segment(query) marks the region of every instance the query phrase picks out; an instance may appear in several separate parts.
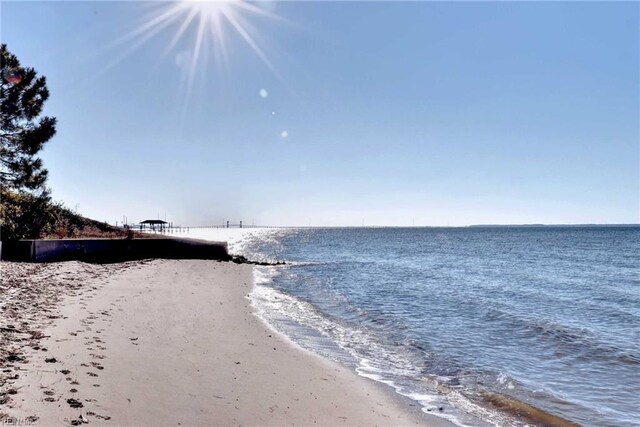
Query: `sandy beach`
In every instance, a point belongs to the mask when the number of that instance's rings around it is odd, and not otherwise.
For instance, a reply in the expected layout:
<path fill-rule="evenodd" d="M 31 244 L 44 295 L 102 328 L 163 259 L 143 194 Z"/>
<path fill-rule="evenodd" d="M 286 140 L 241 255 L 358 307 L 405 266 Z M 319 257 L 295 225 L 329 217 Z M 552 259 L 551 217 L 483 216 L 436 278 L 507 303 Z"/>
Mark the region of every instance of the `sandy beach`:
<path fill-rule="evenodd" d="M 107 265 L 93 265 L 76 262 L 37 265 L 2 262 L 2 310 L 0 314 L 2 337 L 0 389 L 0 414 L 18 423 L 37 425 L 79 425 L 84 424 L 153 426 L 244 425 L 449 425 L 444 421 L 427 415 L 373 381 L 357 376 L 354 372 L 299 348 L 272 330 L 253 314 L 249 294 L 253 285 L 252 266 L 210 261 L 155 260 Z"/>

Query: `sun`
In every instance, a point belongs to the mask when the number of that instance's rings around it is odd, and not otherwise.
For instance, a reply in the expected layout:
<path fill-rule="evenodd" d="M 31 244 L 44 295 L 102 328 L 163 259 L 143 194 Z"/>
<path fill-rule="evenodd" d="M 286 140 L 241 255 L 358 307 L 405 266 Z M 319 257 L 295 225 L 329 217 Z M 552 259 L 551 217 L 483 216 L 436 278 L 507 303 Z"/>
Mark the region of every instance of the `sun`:
<path fill-rule="evenodd" d="M 259 33 L 251 20 L 257 17 L 286 21 L 259 3 L 242 0 L 182 0 L 170 2 L 155 2 L 151 11 L 137 27 L 114 42 L 112 46 L 127 46 L 120 56 L 120 60 L 130 54 L 159 33 L 174 30 L 164 50 L 164 56 L 173 52 L 179 42 L 191 37 L 187 42 L 190 46 L 190 57 L 187 63 L 187 72 L 188 92 L 191 92 L 196 70 L 205 64 L 203 57 L 211 55 L 220 67 L 228 70 L 229 56 L 227 42 L 230 37 L 240 37 L 269 70 L 279 77 L 277 71 L 265 52 Z"/>
<path fill-rule="evenodd" d="M 216 19 L 221 14 L 229 13 L 233 8 L 233 3 L 236 3 L 241 0 L 220 0 L 216 1 L 198 0 L 182 0 L 178 5 L 178 7 L 191 10 L 195 10 L 198 13 L 208 18 Z"/>
<path fill-rule="evenodd" d="M 246 18 L 251 14 L 273 16 L 272 14 L 257 6 L 244 0 L 223 0 L 217 1 L 195 0 L 183 0 L 175 5 L 174 13 L 186 15 L 177 36 L 179 39 L 191 22 L 197 20 L 197 33 L 194 44 L 194 52 L 193 59 L 195 64 L 199 59 L 203 44 L 208 33 L 213 44 L 218 59 L 227 62 L 227 55 L 225 41 L 225 27 L 231 27 L 251 48 L 254 52 L 271 70 L 275 71 L 273 66 L 258 43 L 256 36 L 251 34 Z"/>

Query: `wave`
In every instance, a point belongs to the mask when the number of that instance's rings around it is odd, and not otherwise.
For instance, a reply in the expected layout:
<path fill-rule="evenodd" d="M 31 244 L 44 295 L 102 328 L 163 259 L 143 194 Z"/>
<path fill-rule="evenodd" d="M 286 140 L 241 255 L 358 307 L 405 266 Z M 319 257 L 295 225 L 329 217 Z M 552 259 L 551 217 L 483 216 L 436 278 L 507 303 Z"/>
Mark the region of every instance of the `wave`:
<path fill-rule="evenodd" d="M 328 264 L 327 262 L 307 261 L 285 261 L 287 266 L 296 267 L 315 266 L 319 266 Z"/>
<path fill-rule="evenodd" d="M 398 391 L 402 391 L 388 375 L 389 371 L 381 368 L 381 362 L 390 367 L 395 365 L 395 375 L 414 376 L 420 376 L 419 372 L 408 363 L 400 360 L 387 352 L 374 338 L 362 330 L 348 327 L 333 319 L 322 314 L 313 305 L 283 291 L 275 289 L 267 285 L 278 273 L 272 268 L 255 268 L 255 285 L 250 298 L 258 316 L 277 330 L 305 349 L 318 352 L 318 348 L 310 345 L 304 340 L 282 327 L 290 324 L 291 321 L 314 330 L 337 345 L 337 350 L 347 353 L 350 358 L 351 366 L 360 375 L 391 386 Z M 438 392 L 432 394 L 422 393 L 411 393 L 413 399 L 421 403 L 438 402 Z M 331 354 L 322 354 L 336 361 L 344 361 L 345 357 L 335 352 Z M 450 414 L 443 414 L 444 417 L 455 421 Z"/>
<path fill-rule="evenodd" d="M 640 351 L 619 347 L 604 342 L 599 339 L 597 334 L 588 328 L 571 326 L 544 319 L 534 319 L 522 317 L 499 309 L 492 308 L 485 313 L 485 320 L 504 322 L 513 331 L 519 330 L 530 337 L 542 340 L 551 341 L 555 349 L 563 353 L 572 355 L 578 358 L 586 358 L 606 362 L 620 362 L 626 364 L 640 364 Z"/>
<path fill-rule="evenodd" d="M 452 367 L 445 368 L 437 355 L 415 340 L 407 339 L 395 350 L 410 349 L 408 354 L 403 354 L 390 348 L 375 335 L 366 330 L 348 325 L 323 313 L 310 303 L 279 289 L 269 286 L 280 273 L 276 267 L 259 267 L 255 269 L 255 285 L 250 298 L 258 316 L 278 332 L 282 333 L 295 343 L 306 349 L 351 366 L 359 375 L 390 386 L 396 393 L 409 398 L 420 404 L 424 412 L 446 419 L 460 426 L 479 425 L 522 426 L 527 425 L 517 420 L 516 414 L 491 405 L 485 400 L 473 397 L 477 394 L 466 389 L 471 381 L 463 380 L 468 373 L 458 368 Z M 337 345 L 327 354 L 327 344 L 319 350 L 318 340 L 301 337 L 292 323 L 309 328 Z M 512 385 L 518 381 L 502 376 L 495 382 L 506 382 Z M 348 356 L 337 354 L 344 351 Z M 545 412 L 537 408 L 540 414 Z M 509 397 L 513 402 L 518 400 Z"/>
<path fill-rule="evenodd" d="M 361 235 L 337 239 L 329 232 L 310 232 L 294 239 L 280 236 L 266 245 L 259 238 L 243 248 L 252 259 L 257 252 L 295 259 L 339 259 L 332 262 L 293 262 L 277 268 L 256 268 L 256 286 L 250 297 L 259 317 L 302 347 L 350 366 L 359 374 L 392 387 L 397 393 L 415 400 L 427 412 L 450 419 L 460 425 L 484 425 L 479 419 L 495 425 L 513 426 L 530 424 L 573 425 L 568 421 L 550 415 L 547 411 L 587 425 L 610 425 L 610 419 L 624 426 L 633 412 L 634 391 L 632 379 L 640 361 L 640 349 L 634 341 L 633 325 L 640 319 L 631 299 L 603 301 L 606 291 L 600 279 L 589 276 L 587 284 L 598 284 L 597 288 L 576 285 L 577 279 L 564 277 L 556 288 L 546 287 L 521 289 L 522 280 L 509 264 L 482 281 L 471 264 L 457 263 L 470 257 L 463 251 L 432 260 L 430 253 L 442 255 L 438 247 L 414 262 L 388 260 L 388 249 L 399 250 L 411 244 L 418 248 L 429 243 L 418 236 L 413 243 L 406 238 L 383 251 L 374 244 L 372 250 L 361 255 L 359 242 L 376 237 L 395 238 L 389 233 L 364 239 Z M 471 243 L 464 241 L 459 249 L 467 252 Z M 478 262 L 493 262 L 480 257 Z"/>

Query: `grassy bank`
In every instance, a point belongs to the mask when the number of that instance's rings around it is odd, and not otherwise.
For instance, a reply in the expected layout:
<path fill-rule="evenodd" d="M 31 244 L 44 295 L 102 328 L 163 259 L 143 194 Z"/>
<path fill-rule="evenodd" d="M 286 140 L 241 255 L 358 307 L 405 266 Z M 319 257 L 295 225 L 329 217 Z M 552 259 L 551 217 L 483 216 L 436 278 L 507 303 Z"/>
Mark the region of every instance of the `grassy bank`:
<path fill-rule="evenodd" d="M 146 237 L 146 235 L 133 232 L 82 216 L 65 207 L 60 203 L 55 203 L 47 196 L 37 196 L 31 194 L 0 190 L 0 240 L 5 241 L 42 238 L 47 239 L 78 238 L 107 238 Z"/>

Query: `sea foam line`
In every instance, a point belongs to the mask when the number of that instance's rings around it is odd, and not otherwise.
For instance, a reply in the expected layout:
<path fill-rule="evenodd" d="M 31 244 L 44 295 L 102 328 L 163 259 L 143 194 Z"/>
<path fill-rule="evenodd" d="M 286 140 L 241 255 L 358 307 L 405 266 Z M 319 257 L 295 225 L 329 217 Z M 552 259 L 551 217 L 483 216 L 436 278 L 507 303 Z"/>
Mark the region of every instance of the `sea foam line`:
<path fill-rule="evenodd" d="M 481 420 L 488 421 L 485 425 L 498 425 L 505 426 L 510 424 L 504 418 L 481 407 L 474 404 L 461 394 L 450 390 L 445 397 L 436 391 L 432 394 L 410 391 L 384 375 L 384 370 L 376 367 L 372 361 L 358 353 L 354 347 L 365 346 L 373 346 L 375 355 L 387 353 L 362 331 L 351 329 L 333 322 L 320 314 L 313 305 L 269 286 L 279 274 L 278 267 L 254 267 L 254 287 L 249 297 L 255 313 L 269 328 L 285 338 L 297 347 L 318 356 L 318 349 L 311 345 L 305 346 L 296 338 L 294 333 L 289 334 L 277 326 L 279 316 L 298 324 L 313 329 L 328 339 L 353 358 L 355 363 L 352 367 L 358 375 L 389 386 L 396 393 L 419 403 L 424 413 L 444 418 L 461 427 L 476 426 L 480 420 L 474 418 L 480 416 Z M 459 414 L 438 411 L 437 408 L 441 406 L 443 398 L 474 417 L 473 421 L 464 420 Z M 339 362 L 340 358 L 331 357 L 327 354 L 319 354 Z M 402 362 L 398 361 L 393 365 L 402 366 Z M 412 375 L 408 371 L 398 375 Z M 386 357 L 398 357 L 389 353 Z"/>

